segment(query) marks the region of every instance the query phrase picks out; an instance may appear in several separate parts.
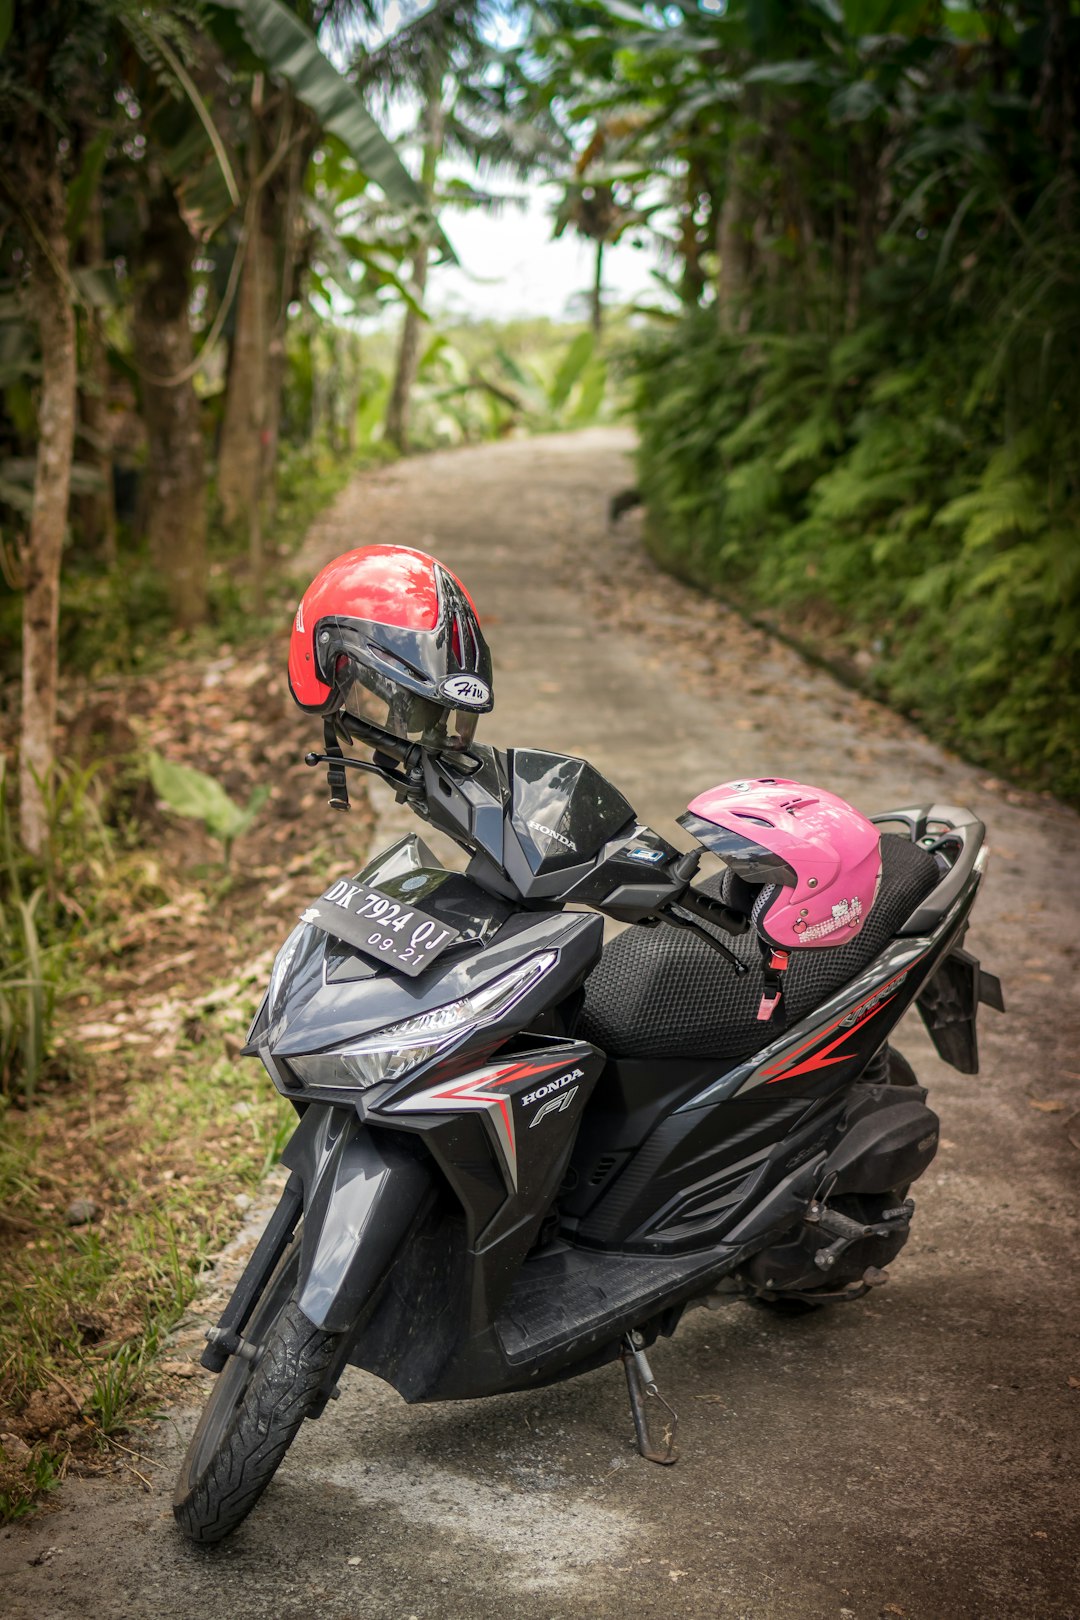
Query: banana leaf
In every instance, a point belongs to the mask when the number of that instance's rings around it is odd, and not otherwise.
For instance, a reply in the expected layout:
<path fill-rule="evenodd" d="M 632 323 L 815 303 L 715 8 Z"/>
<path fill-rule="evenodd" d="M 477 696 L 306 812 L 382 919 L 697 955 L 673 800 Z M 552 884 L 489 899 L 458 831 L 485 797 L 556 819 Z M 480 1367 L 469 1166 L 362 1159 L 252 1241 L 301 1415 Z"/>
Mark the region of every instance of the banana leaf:
<path fill-rule="evenodd" d="M 269 73 L 285 81 L 299 100 L 314 114 L 324 132 L 338 136 L 362 170 L 397 207 L 430 215 L 430 207 L 421 186 L 410 176 L 392 142 L 385 136 L 367 110 L 358 91 L 337 70 L 321 50 L 311 31 L 279 0 L 214 0 L 216 7 L 237 14 L 245 36 Z M 444 253 L 455 262 L 453 251 L 437 227 L 435 234 Z"/>
<path fill-rule="evenodd" d="M 160 138 L 162 170 L 173 186 L 179 209 L 190 232 L 198 240 L 207 241 L 234 210 L 234 202 L 220 164 L 200 119 L 188 113 L 179 137 L 171 142 Z"/>
<path fill-rule="evenodd" d="M 550 392 L 549 402 L 553 411 L 561 411 L 574 387 L 592 358 L 595 346 L 595 338 L 592 331 L 584 331 L 575 337 L 561 362 Z"/>

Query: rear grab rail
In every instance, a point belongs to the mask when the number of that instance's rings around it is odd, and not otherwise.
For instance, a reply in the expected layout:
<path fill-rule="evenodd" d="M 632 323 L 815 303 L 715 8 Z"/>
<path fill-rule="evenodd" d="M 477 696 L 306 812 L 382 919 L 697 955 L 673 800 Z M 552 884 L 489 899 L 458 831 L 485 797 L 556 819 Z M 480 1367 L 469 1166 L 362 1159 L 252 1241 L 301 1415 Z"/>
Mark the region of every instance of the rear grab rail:
<path fill-rule="evenodd" d="M 900 937 L 925 935 L 933 931 L 953 907 L 985 860 L 985 825 L 967 808 L 935 803 L 904 807 L 872 816 L 869 820 L 878 825 L 900 824 L 905 827 L 912 841 L 934 854 L 944 869 L 941 880 L 919 905 L 897 932 Z"/>

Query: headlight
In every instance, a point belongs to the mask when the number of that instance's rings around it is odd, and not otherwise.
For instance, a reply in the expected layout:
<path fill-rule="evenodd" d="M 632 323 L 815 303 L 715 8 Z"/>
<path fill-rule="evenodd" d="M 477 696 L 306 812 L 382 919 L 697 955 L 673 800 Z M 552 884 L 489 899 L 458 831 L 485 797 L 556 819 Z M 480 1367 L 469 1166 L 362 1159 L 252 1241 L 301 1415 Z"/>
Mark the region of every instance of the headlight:
<path fill-rule="evenodd" d="M 300 942 L 307 930 L 307 925 L 300 923 L 292 931 L 278 952 L 274 962 L 271 974 L 268 993 L 268 1004 L 271 1017 L 276 1013 L 282 985 L 295 957 Z"/>
<path fill-rule="evenodd" d="M 386 1027 L 365 1039 L 329 1052 L 285 1059 L 302 1082 L 314 1086 L 357 1087 L 365 1089 L 381 1082 L 399 1079 L 413 1068 L 427 1062 L 441 1050 L 457 1043 L 469 1030 L 495 1021 L 521 999 L 558 959 L 556 952 L 546 952 L 526 960 L 508 973 L 478 988 L 468 996 Z"/>

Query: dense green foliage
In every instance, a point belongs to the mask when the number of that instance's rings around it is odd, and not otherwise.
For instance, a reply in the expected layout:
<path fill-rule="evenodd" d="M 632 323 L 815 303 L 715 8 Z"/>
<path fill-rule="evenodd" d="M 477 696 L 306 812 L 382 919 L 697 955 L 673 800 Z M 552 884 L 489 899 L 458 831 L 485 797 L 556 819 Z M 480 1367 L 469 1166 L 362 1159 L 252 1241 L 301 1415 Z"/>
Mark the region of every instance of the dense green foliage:
<path fill-rule="evenodd" d="M 544 106 L 575 119 L 585 145 L 577 174 L 645 211 L 665 241 L 678 314 L 636 346 L 642 482 L 655 554 L 690 577 L 778 618 L 809 647 L 848 662 L 873 688 L 970 756 L 1075 799 L 1080 789 L 1080 179 L 1080 8 L 1071 0 L 989 6 L 909 0 L 807 0 L 654 8 L 598 0 L 546 9 L 535 40 Z"/>
<path fill-rule="evenodd" d="M 1080 544 L 1080 504 L 1068 477 L 1076 425 L 1058 400 L 1013 436 L 1004 434 L 1004 402 L 971 397 L 971 376 L 986 354 L 982 322 L 929 339 L 926 332 L 871 322 L 846 337 L 724 338 L 704 311 L 639 352 L 640 468 L 651 511 L 650 536 L 654 552 L 677 571 L 787 623 L 808 647 L 856 667 L 871 687 L 969 756 L 1072 798 L 1080 797 Z"/>

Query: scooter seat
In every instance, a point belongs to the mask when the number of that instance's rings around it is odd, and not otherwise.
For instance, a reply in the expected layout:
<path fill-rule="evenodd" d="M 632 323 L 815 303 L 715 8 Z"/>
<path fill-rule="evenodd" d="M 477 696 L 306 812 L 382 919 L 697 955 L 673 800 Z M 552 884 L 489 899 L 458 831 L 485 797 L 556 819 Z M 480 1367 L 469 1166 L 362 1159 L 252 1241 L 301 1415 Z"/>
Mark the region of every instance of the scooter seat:
<path fill-rule="evenodd" d="M 741 976 L 701 939 L 678 927 L 662 924 L 652 927 L 631 926 L 607 944 L 588 979 L 576 1033 L 614 1057 L 747 1057 L 772 1042 L 779 1032 L 774 1021 L 760 1022 L 756 1016 L 763 991 L 761 955 L 754 932 L 735 938 L 717 931 L 717 936 L 746 963 L 749 971 Z M 784 996 L 788 1023 L 798 1021 L 872 962 L 942 876 L 932 854 L 898 834 L 881 836 L 882 881 L 861 933 L 846 945 L 793 950 L 785 975 Z M 705 892 L 718 896 L 724 873 L 703 882 Z"/>

